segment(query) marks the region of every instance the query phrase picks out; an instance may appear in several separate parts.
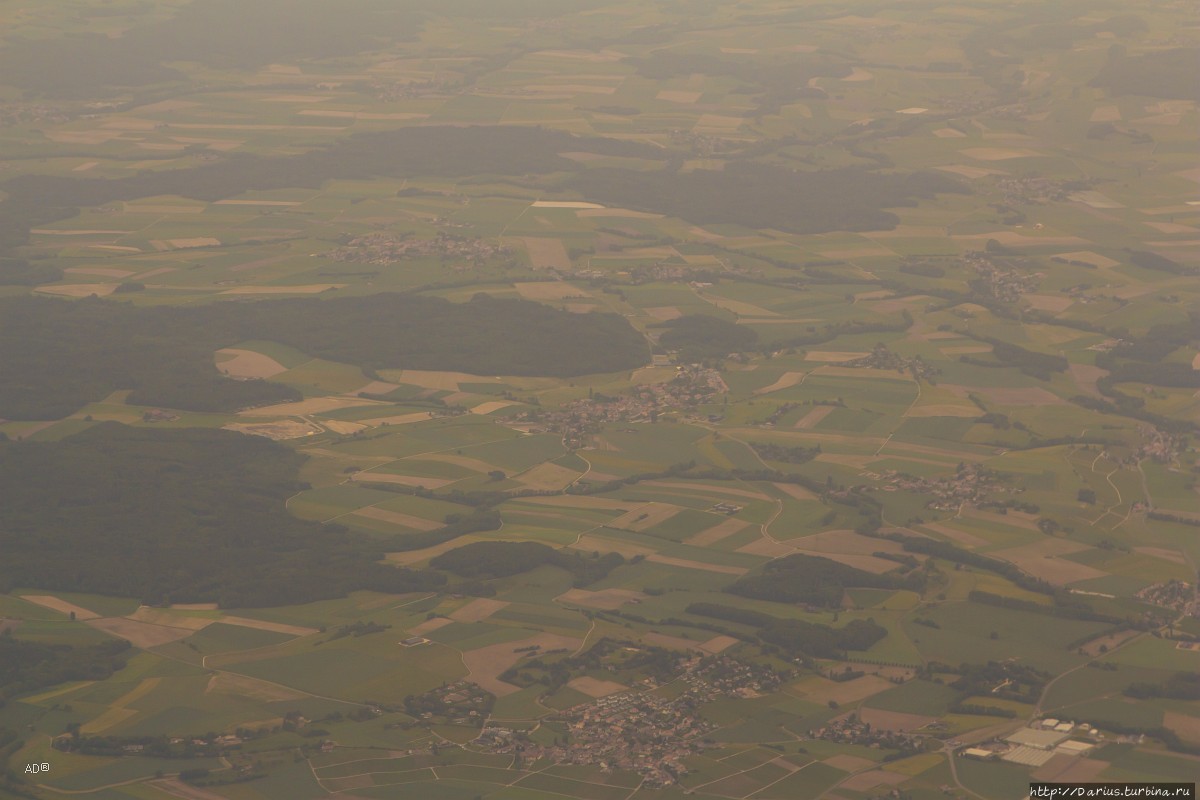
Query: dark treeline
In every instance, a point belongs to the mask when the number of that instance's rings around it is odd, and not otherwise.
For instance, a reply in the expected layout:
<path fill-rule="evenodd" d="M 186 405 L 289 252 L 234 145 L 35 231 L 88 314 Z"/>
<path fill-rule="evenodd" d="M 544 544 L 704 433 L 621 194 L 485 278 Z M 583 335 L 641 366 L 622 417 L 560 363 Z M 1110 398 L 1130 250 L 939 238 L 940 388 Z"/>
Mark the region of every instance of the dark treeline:
<path fill-rule="evenodd" d="M 481 541 L 459 547 L 436 556 L 430 562 L 430 567 L 447 571 L 463 577 L 480 579 L 508 577 L 545 565 L 556 566 L 569 572 L 575 577 L 575 586 L 582 587 L 600 580 L 617 567 L 625 563 L 625 559 L 617 553 L 588 556 L 579 553 L 565 552 L 537 542 Z"/>
<path fill-rule="evenodd" d="M 1197 270 L 1152 252 L 1131 250 L 1128 257 L 1132 263 L 1143 268 L 1179 275 L 1196 274 Z"/>
<path fill-rule="evenodd" d="M 665 329 L 658 341 L 665 348 L 679 350 L 682 359 L 686 361 L 700 361 L 712 358 L 722 358 L 732 353 L 742 352 L 753 348 L 758 338 L 754 330 L 712 315 L 697 314 L 682 316 L 661 324 Z"/>
<path fill-rule="evenodd" d="M 1178 99 L 1200 100 L 1200 82 L 1196 77 L 1200 72 L 1200 48 L 1194 47 L 1157 51 L 1133 57 L 1127 56 L 1123 47 L 1110 48 L 1109 60 L 1089 85 L 1104 88 L 1114 95 L 1125 95 L 1129 94 Z"/>
<path fill-rule="evenodd" d="M 1163 698 L 1190 701 L 1200 700 L 1200 673 L 1179 672 L 1172 675 L 1164 681 L 1159 683 L 1137 682 L 1131 684 L 1123 691 L 1127 696 L 1139 699 Z"/>
<path fill-rule="evenodd" d="M 337 9 L 320 0 L 258 0 L 250 5 L 233 0 L 208 0 L 183 6 L 170 18 L 152 24 L 133 27 L 118 39 L 98 34 L 65 37 L 9 40 L 0 58 L 0 68 L 6 82 L 42 95 L 70 98 L 93 98 L 117 87 L 137 87 L 185 79 L 181 73 L 163 65 L 167 61 L 195 61 L 221 68 L 250 69 L 275 62 L 284 63 L 297 58 L 323 58 L 358 53 L 382 37 L 408 39 L 420 31 L 420 15 L 378 0 L 349 0 Z M 81 17 L 104 12 L 103 6 L 81 11 Z"/>
<path fill-rule="evenodd" d="M 920 589 L 920 579 L 916 576 L 903 577 L 891 574 L 876 575 L 823 557 L 795 554 L 767 563 L 760 573 L 748 575 L 735 582 L 725 591 L 750 598 L 797 604 L 804 604 L 833 608 L 840 607 L 846 588 Z"/>
<path fill-rule="evenodd" d="M 0 636 L 0 707 L 4 706 L 7 699 L 69 681 L 103 681 L 126 666 L 125 655 L 130 648 L 129 641 L 117 640 L 79 647 L 47 644 L 19 639 L 7 632 Z"/>
<path fill-rule="evenodd" d="M 392 552 L 404 552 L 424 549 L 442 544 L 471 533 L 498 530 L 502 525 L 501 515 L 493 511 L 477 511 L 460 519 L 453 521 L 438 529 L 411 534 L 398 535 L 389 540 L 388 549 Z M 375 484 L 368 484 L 373 487 L 381 485 Z"/>
<path fill-rule="evenodd" d="M 915 205 L 918 198 L 930 198 L 939 193 L 966 193 L 966 189 L 954 179 L 930 173 L 893 174 L 854 168 L 799 173 L 752 162 L 736 162 L 719 171 L 640 171 L 612 168 L 598 168 L 579 171 L 564 184 L 592 200 L 676 216 L 699 224 L 730 223 L 756 228 L 772 228 L 797 233 L 818 233 L 836 230 L 892 230 L 899 218 L 884 209 Z"/>
<path fill-rule="evenodd" d="M 1011 563 L 966 550 L 950 543 L 921 537 L 898 536 L 905 551 L 919 554 L 989 571 L 1002 576 L 1021 588 L 1047 595 L 1054 595 L 1057 591 L 1053 585 L 1045 581 L 1030 576 Z"/>
<path fill-rule="evenodd" d="M 222 377 L 213 363 L 213 351 L 249 339 L 274 340 L 318 357 L 359 365 L 370 370 L 386 368 L 447 369 L 473 373 L 565 376 L 633 368 L 645 363 L 649 353 L 645 341 L 623 318 L 610 314 L 574 314 L 534 302 L 478 296 L 470 303 L 458 304 L 434 297 L 387 293 L 353 298 L 269 300 L 251 303 L 221 303 L 186 308 L 132 307 L 98 299 L 73 302 L 44 298 L 11 298 L 0 302 L 0 416 L 14 419 L 57 419 L 118 389 L 134 389 L 130 403 L 202 411 L 224 411 L 300 398 L 296 390 L 266 381 L 236 381 Z"/>
<path fill-rule="evenodd" d="M 766 460 L 794 464 L 803 464 L 813 460 L 822 452 L 820 446 L 809 448 L 798 446 L 791 446 L 774 443 L 751 442 L 750 446 L 759 457 Z"/>
<path fill-rule="evenodd" d="M 328 180 L 376 177 L 521 175 L 573 170 L 579 165 L 556 154 L 565 151 L 586 151 L 604 154 L 661 158 L 661 151 L 648 145 L 597 137 L 580 137 L 547 129 L 500 126 L 428 126 L 353 135 L 328 147 L 289 157 L 265 157 L 236 154 L 217 162 L 186 169 L 146 171 L 119 180 L 40 175 L 21 175 L 0 184 L 9 197 L 0 203 L 0 252 L 27 242 L 29 229 L 73 214 L 77 208 L 158 195 L 180 195 L 210 202 L 249 191 L 297 187 L 318 187 Z"/>
<path fill-rule="evenodd" d="M 1032 613 L 1062 618 L 1099 622 L 1117 625 L 1126 622 L 1121 618 L 1097 612 L 1085 602 L 1072 595 L 1056 595 L 1054 605 L 1047 605 L 1032 601 L 998 595 L 980 590 L 972 590 L 967 597 L 973 602 Z"/>
<path fill-rule="evenodd" d="M 827 343 L 841 336 L 849 336 L 876 333 L 905 332 L 913 325 L 913 318 L 908 310 L 903 310 L 898 321 L 849 321 L 837 323 L 828 323 L 819 328 L 814 327 L 811 332 L 797 336 L 772 341 L 770 345 L 775 348 L 798 347 L 806 347 Z M 842 282 L 842 278 L 834 282 Z"/>
<path fill-rule="evenodd" d="M 979 366 L 992 366 L 1015 367 L 1023 373 L 1041 380 L 1050 380 L 1053 373 L 1061 373 L 1066 371 L 1069 365 L 1066 357 L 1035 352 L 1006 341 L 964 331 L 960 331 L 963 335 L 991 345 L 993 349 L 991 355 L 997 360 L 993 362 L 985 359 L 962 356 L 959 360 Z"/>
<path fill-rule="evenodd" d="M 846 63 L 834 63 L 826 57 L 787 61 L 744 60 L 699 53 L 684 53 L 662 49 L 640 58 L 626 58 L 626 62 L 635 66 L 639 75 L 655 80 L 667 80 L 699 73 L 713 77 L 733 78 L 742 84 L 736 91 L 740 94 L 754 94 L 759 96 L 752 113 L 756 116 L 778 113 L 781 107 L 806 97 L 825 97 L 824 90 L 808 87 L 810 79 L 818 77 L 846 77 L 852 70 Z"/>
<path fill-rule="evenodd" d="M 699 602 L 688 605 L 687 613 L 750 626 L 758 629 L 757 634 L 761 641 L 778 647 L 791 657 L 804 656 L 816 658 L 843 658 L 848 650 L 864 651 L 887 636 L 887 630 L 871 620 L 854 620 L 840 628 L 791 619 L 779 618 L 769 614 L 722 604 Z"/>
<path fill-rule="evenodd" d="M 432 589 L 444 583 L 443 575 L 395 568 L 380 562 L 385 544 L 342 528 L 296 519 L 286 512 L 284 501 L 303 487 L 296 478 L 302 455 L 265 439 L 211 429 L 145 431 L 106 422 L 60 442 L 0 442 L 0 484 L 5 487 L 5 501 L 0 507 L 0 592 L 19 586 L 140 598 L 143 603 L 216 602 L 225 607 L 288 605 L 341 596 L 356 589 L 401 592 Z"/>
<path fill-rule="evenodd" d="M 181 6 L 168 18 L 128 29 L 118 38 L 95 34 L 29 39 L 10 38 L 0 56 L 0 72 L 8 83 L 38 95 L 60 98 L 93 98 L 122 87 L 143 87 L 185 80 L 184 74 L 165 66 L 164 62 L 194 61 L 220 69 L 251 70 L 268 64 L 348 56 L 416 38 L 430 14 L 506 20 L 550 17 L 598 6 L 599 0 L 559 0 L 551 5 L 535 0 L 406 0 L 402 4 L 386 0 L 345 0 L 334 5 L 322 0 L 206 0 Z M 78 11 L 81 18 L 123 10 L 97 5 Z M 460 68 L 469 75 L 473 64 Z"/>

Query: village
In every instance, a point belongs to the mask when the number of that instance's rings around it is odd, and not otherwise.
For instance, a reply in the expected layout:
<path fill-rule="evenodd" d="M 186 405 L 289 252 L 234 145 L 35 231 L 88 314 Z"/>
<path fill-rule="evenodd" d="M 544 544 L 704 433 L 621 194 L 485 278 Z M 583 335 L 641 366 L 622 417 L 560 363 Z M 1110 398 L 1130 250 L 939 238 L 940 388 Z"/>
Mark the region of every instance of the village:
<path fill-rule="evenodd" d="M 990 502 L 989 498 L 998 492 L 1013 491 L 1006 488 L 995 472 L 977 463 L 961 463 L 952 477 L 925 478 L 886 469 L 880 476 L 872 473 L 866 477 L 882 478 L 885 483 L 883 491 L 903 491 L 919 494 L 933 495 L 935 499 L 927 503 L 927 508 L 935 510 L 957 510 L 965 504 L 978 505 Z"/>
<path fill-rule="evenodd" d="M 519 421 L 532 423 L 529 430 L 535 432 L 553 431 L 561 434 L 564 446 L 570 449 L 578 449 L 589 445 L 592 434 L 597 432 L 606 424 L 616 422 L 636 423 L 657 421 L 663 412 L 699 405 L 728 390 L 718 371 L 695 364 L 677 367 L 677 375 L 669 382 L 634 386 L 629 394 L 616 397 L 596 395 L 564 405 L 561 409 L 550 411 L 532 410 L 520 417 Z"/>
<path fill-rule="evenodd" d="M 508 248 L 473 237 L 458 236 L 440 232 L 433 239 L 415 238 L 409 235 L 378 232 L 352 238 L 346 244 L 331 251 L 328 256 L 336 261 L 386 266 L 405 260 L 427 257 L 465 261 L 475 265 L 511 254 Z"/>
<path fill-rule="evenodd" d="M 930 380 L 940 373 L 940 370 L 929 364 L 919 356 L 909 358 L 896 353 L 883 344 L 877 344 L 869 355 L 843 363 L 845 367 L 895 370 L 899 372 L 908 372 L 917 380 Z"/>

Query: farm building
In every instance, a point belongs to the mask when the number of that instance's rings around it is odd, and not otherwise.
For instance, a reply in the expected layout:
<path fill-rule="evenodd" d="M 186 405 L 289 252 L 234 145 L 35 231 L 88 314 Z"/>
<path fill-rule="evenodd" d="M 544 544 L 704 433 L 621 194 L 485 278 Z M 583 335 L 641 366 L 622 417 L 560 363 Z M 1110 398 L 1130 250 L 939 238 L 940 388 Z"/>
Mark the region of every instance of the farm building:
<path fill-rule="evenodd" d="M 977 748 L 971 747 L 964 750 L 962 754 L 966 757 L 983 760 L 987 760 L 991 759 L 996 755 L 993 751 L 981 748 Z"/>
<path fill-rule="evenodd" d="M 1015 745 L 1030 747 L 1035 749 L 1048 751 L 1067 738 L 1067 734 L 1052 730 L 1041 730 L 1030 728 L 1023 728 L 1006 737 L 1005 740 Z"/>

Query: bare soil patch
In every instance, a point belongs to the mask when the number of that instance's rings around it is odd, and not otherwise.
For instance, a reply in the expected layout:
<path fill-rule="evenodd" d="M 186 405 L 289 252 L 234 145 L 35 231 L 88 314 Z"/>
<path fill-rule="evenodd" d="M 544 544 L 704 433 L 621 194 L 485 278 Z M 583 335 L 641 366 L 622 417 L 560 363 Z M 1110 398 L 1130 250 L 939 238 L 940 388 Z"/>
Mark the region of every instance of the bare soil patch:
<path fill-rule="evenodd" d="M 275 286 L 240 286 L 225 290 L 220 294 L 227 295 L 289 294 L 317 294 L 333 289 L 344 288 L 346 284 L 311 284 L 309 285 Z"/>
<path fill-rule="evenodd" d="M 1083 783 L 1094 782 L 1110 766 L 1110 762 L 1088 758 L 1081 758 L 1073 756 L 1056 756 L 1032 774 L 1032 778 L 1037 781 L 1064 783 Z"/>
<path fill-rule="evenodd" d="M 867 537 L 850 530 L 833 530 L 819 533 L 793 541 L 799 549 L 813 553 L 821 553 L 868 554 L 873 552 L 904 553 L 902 545 L 890 540 Z"/>
<path fill-rule="evenodd" d="M 611 539 L 604 537 L 589 534 L 581 536 L 577 542 L 570 546 L 575 549 L 587 551 L 598 551 L 602 553 L 615 552 L 626 558 L 631 558 L 639 555 L 648 557 L 653 555 L 657 552 L 651 548 L 616 539 Z"/>
<path fill-rule="evenodd" d="M 124 618 L 100 618 L 87 621 L 89 626 L 126 640 L 136 647 L 143 649 L 148 649 L 182 639 L 192 635 L 195 631 L 184 628 L 172 627 L 136 621 Z"/>
<path fill-rule="evenodd" d="M 686 490 L 707 495 L 714 494 L 727 495 L 767 501 L 772 499 L 761 492 L 747 489 L 738 489 L 725 486 L 700 483 L 674 482 L 669 481 L 656 480 L 646 482 L 645 485 Z"/>
<path fill-rule="evenodd" d="M 486 598 L 476 598 L 448 615 L 450 619 L 459 622 L 478 622 L 487 618 L 509 605 L 509 602 Z"/>
<path fill-rule="evenodd" d="M 318 629 L 307 627 L 234 616 L 223 616 L 219 621 L 226 624 L 268 631 L 297 636 L 304 636 L 319 633 Z"/>
<path fill-rule="evenodd" d="M 556 598 L 558 601 L 605 610 L 614 610 L 634 600 L 640 600 L 646 597 L 643 593 L 627 589 L 614 588 L 597 591 L 591 591 L 577 588 L 569 590 Z"/>
<path fill-rule="evenodd" d="M 1011 149 L 991 147 L 982 147 L 980 148 L 969 148 L 959 151 L 964 155 L 978 160 L 989 161 L 994 161 L 1037 156 L 1041 154 L 1031 150 L 1023 149 Z"/>
<path fill-rule="evenodd" d="M 217 603 L 195 603 L 193 604 L 172 604 L 169 608 L 177 610 L 208 611 L 213 610 L 217 610 L 219 607 Z"/>
<path fill-rule="evenodd" d="M 293 701 L 303 699 L 304 694 L 273 683 L 248 676 L 227 672 L 218 672 L 211 677 L 205 689 L 205 694 L 222 694 L 239 696 L 265 702 Z"/>
<path fill-rule="evenodd" d="M 1193 716 L 1171 711 L 1167 711 L 1164 715 L 1164 726 L 1172 730 L 1181 738 L 1194 743 L 1200 741 L 1200 718 Z"/>
<path fill-rule="evenodd" d="M 218 369 L 231 377 L 247 379 L 253 378 L 264 379 L 272 377 L 288 369 L 268 356 L 254 351 L 228 348 L 215 351 L 219 354 L 232 357 L 227 360 L 220 361 L 217 365 Z"/>
<path fill-rule="evenodd" d="M 757 396 L 770 393 L 791 387 L 800 384 L 808 373 L 802 372 L 786 372 L 770 385 L 754 390 L 753 394 Z"/>
<path fill-rule="evenodd" d="M 371 427 L 387 425 L 398 425 L 409 424 L 417 422 L 425 421 L 433 417 L 432 412 L 413 412 L 413 413 L 383 417 L 360 420 L 359 423 Z"/>
<path fill-rule="evenodd" d="M 424 549 L 412 551 L 388 553 L 386 557 L 387 562 L 404 565 L 411 565 L 431 558 L 444 552 L 474 541 L 478 541 L 478 537 L 460 537 L 460 538 Z"/>
<path fill-rule="evenodd" d="M 706 641 L 698 647 L 705 652 L 711 654 L 718 654 L 740 642 L 736 637 L 725 635 L 718 635 Z"/>
<path fill-rule="evenodd" d="M 184 628 L 194 631 L 202 630 L 218 620 L 214 618 L 190 616 L 170 609 L 161 609 L 144 606 L 140 606 L 133 614 L 127 615 L 127 619 L 178 628 Z"/>
<path fill-rule="evenodd" d="M 656 553 L 647 556 L 647 560 L 668 565 L 733 575 L 743 575 L 749 572 L 748 568 L 711 564 L 686 559 L 682 559 L 665 556 Z"/>
<path fill-rule="evenodd" d="M 546 462 L 514 477 L 526 487 L 536 490 L 561 490 L 579 478 L 581 473 L 566 467 Z"/>
<path fill-rule="evenodd" d="M 764 536 L 737 549 L 736 552 L 772 558 L 788 555 L 796 552 L 796 548 L 788 544 L 777 542 Z"/>
<path fill-rule="evenodd" d="M 1003 174 L 1009 174 L 1002 170 L 991 169 L 964 165 L 939 166 L 938 169 L 960 175 L 967 178 L 974 180 L 992 175 Z"/>
<path fill-rule="evenodd" d="M 965 138 L 967 134 L 952 128 L 942 128 L 940 129 L 936 129 L 931 133 L 939 138 Z"/>
<path fill-rule="evenodd" d="M 350 512 L 356 515 L 387 522 L 422 531 L 434 530 L 443 527 L 442 523 L 411 515 L 372 507 L 367 507 Z"/>
<path fill-rule="evenodd" d="M 74 267 L 67 268 L 63 271 L 70 274 L 95 275 L 104 277 L 123 278 L 133 274 L 133 271 L 117 269 L 97 267 Z"/>
<path fill-rule="evenodd" d="M 668 649 L 689 651 L 690 650 L 699 651 L 701 643 L 681 637 L 673 636 L 656 632 L 648 632 L 639 637 L 642 641 Z"/>
<path fill-rule="evenodd" d="M 1071 296 L 1030 294 L 1023 297 L 1033 308 L 1054 313 L 1062 312 L 1074 304 L 1075 300 Z"/>
<path fill-rule="evenodd" d="M 917 529 L 924 529 L 938 533 L 956 543 L 964 545 L 968 547 L 976 547 L 984 545 L 988 543 L 985 539 L 941 523 L 931 523 L 927 522 L 921 524 Z"/>
<path fill-rule="evenodd" d="M 644 312 L 655 319 L 666 321 L 678 318 L 682 316 L 682 312 L 678 307 L 672 306 L 663 306 L 661 307 L 648 307 L 643 309 Z"/>
<path fill-rule="evenodd" d="M 990 511 L 977 508 L 973 506 L 967 506 L 962 509 L 962 516 L 967 518 L 983 520 L 991 524 L 1020 528 L 1032 531 L 1040 531 L 1037 524 L 1039 516 L 1014 511 L 1010 511 L 1006 514 L 1000 514 Z"/>
<path fill-rule="evenodd" d="M 524 298 L 534 300 L 558 300 L 590 296 L 589 293 L 565 281 L 552 281 L 548 282 L 521 282 L 513 284 L 517 291 Z"/>
<path fill-rule="evenodd" d="M 423 460 L 429 460 L 452 464 L 486 474 L 499 468 L 494 464 L 472 457 L 453 454 L 436 453 L 419 456 Z M 526 498 L 531 502 L 536 499 L 543 498 Z M 544 498 L 548 499 L 560 499 L 558 498 Z"/>
<path fill-rule="evenodd" d="M 828 552 L 821 552 L 821 556 L 840 563 L 859 569 L 877 574 L 882 574 L 898 568 L 895 562 L 869 555 Z"/>
<path fill-rule="evenodd" d="M 532 266 L 538 269 L 569 269 L 571 262 L 566 249 L 562 241 L 558 239 L 531 237 L 522 237 L 521 241 L 524 245 L 529 255 Z"/>
<path fill-rule="evenodd" d="M 148 784 L 167 794 L 186 800 L 226 800 L 222 796 L 208 790 L 186 784 L 176 778 L 167 778 L 150 781 Z"/>
<path fill-rule="evenodd" d="M 356 398 L 318 397 L 296 402 L 278 404 L 245 410 L 237 413 L 241 417 L 291 416 L 303 416 L 322 413 L 347 408 L 369 405 L 383 405 L 376 401 Z"/>
<path fill-rule="evenodd" d="M 1088 656 L 1095 657 L 1101 654 L 1101 646 L 1105 647 L 1109 650 L 1132 637 L 1139 635 L 1139 632 L 1135 630 L 1125 630 L 1106 636 L 1100 637 L 1089 642 L 1081 648 Z"/>
<path fill-rule="evenodd" d="M 387 473 L 372 471 L 361 471 L 351 475 L 351 480 L 362 482 L 387 483 L 410 486 L 417 486 L 429 489 L 437 489 L 455 481 L 446 479 L 430 478 L 421 476 L 401 475 L 393 473 Z"/>
<path fill-rule="evenodd" d="M 1066 404 L 1064 400 L 1046 389 L 1039 387 L 1013 388 L 991 387 L 967 387 L 950 385 L 946 387 L 956 394 L 964 397 L 971 393 L 977 394 L 994 403 L 1011 406 L 1030 406 L 1061 405 Z M 1098 370 L 1100 374 L 1104 374 L 1104 370 Z M 1098 369 L 1093 367 L 1089 369 Z"/>
<path fill-rule="evenodd" d="M 1062 585 L 1093 578 L 1104 577 L 1107 573 L 1089 566 L 1058 557 L 1086 549 L 1085 545 L 1054 538 L 1048 538 L 1027 545 L 993 552 L 992 556 L 1009 561 L 1031 575 L 1056 585 Z"/>
<path fill-rule="evenodd" d="M 797 484 L 783 483 L 774 483 L 773 486 L 788 495 L 798 500 L 809 500 L 816 499 L 816 495 L 809 490 Z"/>
<path fill-rule="evenodd" d="M 1186 560 L 1181 552 L 1177 550 L 1165 548 L 1139 546 L 1133 548 L 1135 552 L 1179 564 L 1187 564 Z"/>
<path fill-rule="evenodd" d="M 509 407 L 517 403 L 509 401 L 486 401 L 470 408 L 470 413 L 481 415 L 486 415 L 501 409 Z"/>
<path fill-rule="evenodd" d="M 334 433 L 341 435 L 351 435 L 368 427 L 364 424 L 353 422 L 337 420 L 321 420 L 321 426 Z"/>
<path fill-rule="evenodd" d="M 942 404 L 930 404 L 909 409 L 904 416 L 911 418 L 938 417 L 947 417 L 970 418 L 980 416 L 982 412 L 976 407 L 972 405 Z"/>
<path fill-rule="evenodd" d="M 580 496 L 554 496 L 522 498 L 521 502 L 541 505 L 571 507 L 585 509 L 618 510 L 624 512 L 629 510 L 630 506 L 640 501 L 624 501 L 592 496 L 578 495 Z"/>
<path fill-rule="evenodd" d="M 826 417 L 835 410 L 836 406 L 828 405 L 815 407 L 809 411 L 800 419 L 795 423 L 794 428 L 806 430 L 813 428 Z"/>
<path fill-rule="evenodd" d="M 869 708 L 860 708 L 858 712 L 860 719 L 864 722 L 869 723 L 875 730 L 908 731 L 917 729 L 936 721 L 935 717 L 880 710 Z"/>
<path fill-rule="evenodd" d="M 84 620 L 97 619 L 100 615 L 88 609 L 52 596 L 34 595 L 21 595 L 20 599 L 61 613 L 69 616 L 73 611 L 76 619 L 80 621 Z"/>
<path fill-rule="evenodd" d="M 777 318 L 781 316 L 777 313 L 769 310 L 746 302 L 734 300 L 714 295 L 702 295 L 702 299 L 718 308 L 732 312 L 742 317 L 763 318 Z"/>
<path fill-rule="evenodd" d="M 82 298 L 94 295 L 103 297 L 111 294 L 115 291 L 117 284 L 66 284 L 62 285 L 46 285 L 37 287 L 34 291 L 38 293 L 77 298 Z"/>
<path fill-rule="evenodd" d="M 314 424 L 297 420 L 283 420 L 283 421 L 252 423 L 234 423 L 226 424 L 221 428 L 245 434 L 261 436 L 277 441 L 304 437 L 321 433 L 322 429 Z"/>
<path fill-rule="evenodd" d="M 623 515 L 609 523 L 610 527 L 638 531 L 642 531 L 652 526 L 660 523 L 674 516 L 682 511 L 681 507 L 663 503 L 650 502 Z"/>
<path fill-rule="evenodd" d="M 439 629 L 448 625 L 453 624 L 453 620 L 447 617 L 436 617 L 432 619 L 428 619 L 408 630 L 411 635 L 420 636 Z"/>
<path fill-rule="evenodd" d="M 656 93 L 656 99 L 670 102 L 686 104 L 693 104 L 699 100 L 703 92 L 695 91 L 682 91 L 664 90 Z"/>
<path fill-rule="evenodd" d="M 529 638 L 487 646 L 462 653 L 463 662 L 469 672 L 468 679 L 488 691 L 499 697 L 519 691 L 518 687 L 500 680 L 499 675 L 518 662 L 525 654 L 512 651 L 534 645 L 540 645 L 540 649 L 546 650 L 566 648 L 572 651 L 579 646 L 581 639 L 554 634 L 541 633 Z"/>
<path fill-rule="evenodd" d="M 705 546 L 713 544 L 745 528 L 749 523 L 731 518 L 712 527 L 699 532 L 686 540 L 687 544 L 698 546 Z"/>
<path fill-rule="evenodd" d="M 1088 263 L 1099 268 L 1110 268 L 1119 265 L 1120 262 L 1102 255 L 1089 251 L 1078 251 L 1074 252 L 1062 253 L 1059 257 L 1069 260 L 1076 260 Z"/>
<path fill-rule="evenodd" d="M 854 703 L 895 687 L 890 681 L 877 675 L 865 675 L 852 681 L 838 682 L 819 676 L 812 676 L 805 679 L 789 693 L 820 704 L 827 704 L 830 700 L 840 704 Z"/>
<path fill-rule="evenodd" d="M 594 698 L 599 698 L 625 691 L 628 687 L 613 681 L 603 680 L 585 676 L 569 680 L 567 686 Z"/>
<path fill-rule="evenodd" d="M 880 769 L 875 769 L 853 775 L 840 783 L 838 787 L 853 791 L 864 792 L 874 789 L 879 786 L 894 786 L 909 780 L 911 776 Z M 868 761 L 852 756 L 836 756 L 830 759 L 826 759 L 824 763 L 849 771 L 854 770 L 832 763 L 840 758 L 844 764 L 849 762 L 846 760 L 859 761 Z M 856 769 L 863 769 L 862 765 Z M 872 762 L 868 762 L 867 767 Z"/>

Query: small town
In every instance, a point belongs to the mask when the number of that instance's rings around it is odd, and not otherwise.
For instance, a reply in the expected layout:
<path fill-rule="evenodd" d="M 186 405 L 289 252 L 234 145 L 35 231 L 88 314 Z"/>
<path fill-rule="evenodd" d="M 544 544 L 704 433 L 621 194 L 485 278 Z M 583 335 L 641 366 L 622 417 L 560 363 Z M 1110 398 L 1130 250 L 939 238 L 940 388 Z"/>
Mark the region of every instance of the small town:
<path fill-rule="evenodd" d="M 721 697 L 753 697 L 778 689 L 784 676 L 771 669 L 724 656 L 704 658 L 694 655 L 681 663 L 683 673 L 670 683 L 681 682 L 686 688 L 673 699 L 658 691 L 653 678 L 642 682 L 647 688 L 612 695 L 562 711 L 550 720 L 563 724 L 568 731 L 552 745 L 537 744 L 522 732 L 488 724 L 475 742 L 488 752 L 519 755 L 523 761 L 546 759 L 559 763 L 601 766 L 604 770 L 624 769 L 642 774 L 648 787 L 672 786 L 688 771 L 682 760 L 711 746 L 704 736 L 719 727 L 697 713 L 701 706 Z"/>

